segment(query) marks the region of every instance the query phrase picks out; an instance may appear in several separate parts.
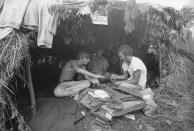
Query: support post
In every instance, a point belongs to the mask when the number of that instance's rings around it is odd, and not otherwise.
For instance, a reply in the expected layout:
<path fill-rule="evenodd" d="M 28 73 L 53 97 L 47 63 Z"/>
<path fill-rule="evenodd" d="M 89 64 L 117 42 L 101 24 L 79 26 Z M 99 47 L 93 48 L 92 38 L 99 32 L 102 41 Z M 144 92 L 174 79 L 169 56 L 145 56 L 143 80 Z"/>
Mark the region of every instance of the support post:
<path fill-rule="evenodd" d="M 28 86 L 30 97 L 31 103 L 32 115 L 35 116 L 36 112 L 36 103 L 34 89 L 32 80 L 31 69 L 31 65 L 30 64 L 31 60 L 29 56 L 26 60 L 27 75 L 28 81 Z"/>

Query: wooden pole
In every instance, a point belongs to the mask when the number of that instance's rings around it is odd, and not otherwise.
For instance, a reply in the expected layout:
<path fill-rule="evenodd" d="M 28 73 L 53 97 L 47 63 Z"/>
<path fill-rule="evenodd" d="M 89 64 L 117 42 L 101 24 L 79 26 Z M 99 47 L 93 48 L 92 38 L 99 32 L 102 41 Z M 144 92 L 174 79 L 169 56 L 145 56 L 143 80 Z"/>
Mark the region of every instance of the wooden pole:
<path fill-rule="evenodd" d="M 36 103 L 34 89 L 32 79 L 31 72 L 31 68 L 30 64 L 31 60 L 29 56 L 26 60 L 27 60 L 26 63 L 27 72 L 28 86 L 30 97 L 31 102 L 31 106 L 33 117 L 36 113 Z"/>

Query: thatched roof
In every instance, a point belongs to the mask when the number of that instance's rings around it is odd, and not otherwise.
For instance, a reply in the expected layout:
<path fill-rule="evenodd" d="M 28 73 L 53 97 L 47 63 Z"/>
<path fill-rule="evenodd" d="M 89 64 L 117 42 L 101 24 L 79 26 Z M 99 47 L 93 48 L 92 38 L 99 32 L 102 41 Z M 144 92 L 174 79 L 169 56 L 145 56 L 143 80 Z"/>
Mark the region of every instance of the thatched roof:
<path fill-rule="evenodd" d="M 116 0 L 112 1 L 100 0 L 84 0 L 81 2 L 71 2 L 63 1 L 59 3 L 57 3 L 51 4 L 50 9 L 49 7 L 50 13 L 53 13 L 59 16 L 59 18 L 64 20 L 69 18 L 67 17 L 70 16 L 72 17 L 71 13 L 72 14 L 78 16 L 76 17 L 80 17 L 83 16 L 79 14 L 79 11 L 85 6 L 101 6 L 105 8 L 106 12 L 112 12 L 110 13 L 120 12 L 124 13 L 124 11 L 128 8 L 127 1 Z M 183 19 L 179 11 L 169 7 L 170 8 L 156 8 L 146 3 L 144 4 L 134 4 L 134 6 L 138 9 L 137 16 L 140 16 L 140 18 L 143 14 L 146 18 L 149 15 L 154 15 L 160 17 L 160 19 L 157 19 L 159 20 L 154 22 L 159 22 L 160 20 L 164 20 L 160 22 L 162 22 L 168 26 L 172 31 L 172 29 L 179 30 L 183 27 L 181 27 L 183 24 Z M 119 19 L 114 16 L 113 20 L 116 20 L 123 24 L 123 20 L 124 18 L 117 20 Z M 88 13 L 84 14 L 87 15 Z M 103 9 L 98 9 L 101 10 Z"/>
<path fill-rule="evenodd" d="M 138 10 L 137 14 L 138 16 L 136 19 L 135 29 L 132 33 L 137 39 L 138 37 L 138 43 L 136 43 L 140 46 L 143 44 L 147 44 L 156 47 L 158 46 L 158 40 L 166 40 L 167 43 L 170 43 L 170 38 L 171 32 L 175 31 L 179 36 L 181 41 L 177 43 L 175 47 L 178 48 L 182 48 L 182 43 L 185 44 L 185 35 L 183 31 L 184 27 L 184 23 L 182 14 L 178 11 L 173 8 L 169 7 L 162 8 L 158 7 L 157 8 L 152 6 L 153 5 L 145 4 L 137 4 L 135 5 Z M 75 38 L 79 38 L 81 39 L 77 41 L 83 41 L 80 43 L 84 43 L 86 44 L 89 42 L 84 41 L 80 35 L 79 34 L 78 30 L 82 29 L 82 25 L 89 24 L 91 23 L 90 17 L 82 17 L 84 16 L 77 13 L 83 6 L 96 4 L 103 5 L 109 5 L 109 8 L 106 9 L 107 12 L 109 12 L 108 19 L 111 19 L 112 22 L 109 21 L 110 27 L 112 23 L 113 25 L 111 26 L 118 26 L 124 30 L 125 24 L 126 24 L 123 19 L 124 13 L 127 7 L 127 1 L 108 1 L 107 3 L 103 1 L 105 3 L 97 3 L 100 1 L 96 1 L 90 0 L 89 1 L 77 3 L 78 4 L 66 4 L 68 3 L 53 4 L 50 9 L 51 13 L 54 13 L 59 16 L 62 20 L 63 21 L 59 24 L 62 25 L 62 32 L 66 32 L 64 38 L 65 39 L 67 40 L 64 42 L 70 44 L 73 38 L 74 39 L 76 35 L 77 37 Z M 88 34 L 86 34 L 89 38 L 90 36 L 92 41 L 92 36 Z M 73 25 L 69 25 L 68 23 L 73 23 Z M 171 44 L 169 44 L 173 46 L 175 45 Z M 177 39 L 179 39 L 178 36 Z"/>

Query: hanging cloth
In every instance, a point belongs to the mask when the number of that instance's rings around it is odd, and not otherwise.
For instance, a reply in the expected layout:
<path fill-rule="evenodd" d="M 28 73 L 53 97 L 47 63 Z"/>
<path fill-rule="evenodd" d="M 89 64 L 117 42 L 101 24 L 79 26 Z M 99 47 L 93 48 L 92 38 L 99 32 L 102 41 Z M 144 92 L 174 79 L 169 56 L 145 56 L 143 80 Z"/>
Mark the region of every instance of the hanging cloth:
<path fill-rule="evenodd" d="M 19 29 L 22 22 L 23 18 L 25 14 L 26 9 L 30 1 L 31 0 L 18 0 L 20 1 L 14 0 L 4 0 L 0 2 L 0 40 L 4 38 L 15 29 Z"/>
<path fill-rule="evenodd" d="M 135 19 L 136 19 L 138 15 L 138 11 L 136 5 L 136 1 L 134 0 L 128 0 L 127 5 L 127 7 L 124 13 L 124 22 L 126 23 L 125 28 L 126 32 L 128 33 L 132 33 L 133 30 L 135 30 Z"/>

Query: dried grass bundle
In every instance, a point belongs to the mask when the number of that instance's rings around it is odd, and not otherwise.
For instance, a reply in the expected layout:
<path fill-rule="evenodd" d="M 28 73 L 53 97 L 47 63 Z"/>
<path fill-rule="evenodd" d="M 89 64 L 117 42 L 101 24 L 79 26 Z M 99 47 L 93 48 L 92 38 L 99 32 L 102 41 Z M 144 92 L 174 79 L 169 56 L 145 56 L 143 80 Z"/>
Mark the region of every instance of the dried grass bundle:
<path fill-rule="evenodd" d="M 193 67 L 194 63 L 193 63 L 185 58 L 181 58 L 183 63 L 184 70 L 185 72 L 181 74 L 179 70 L 181 68 L 177 69 L 178 74 L 175 72 L 163 78 L 161 78 L 160 84 L 161 84 L 159 93 L 156 95 L 158 103 L 160 103 L 160 114 L 166 117 L 167 118 L 174 118 L 173 122 L 174 121 L 179 121 L 183 123 L 187 128 L 188 126 L 188 125 L 192 123 L 193 125 L 194 118 L 193 120 L 194 110 L 194 96 L 193 98 L 194 91 L 193 87 L 194 79 L 192 78 L 193 76 Z"/>
<path fill-rule="evenodd" d="M 34 32 L 29 32 L 23 31 L 25 32 L 13 30 L 15 31 L 11 32 L 8 36 L 7 35 L 4 39 L 0 40 L 0 99 L 1 109 L 0 107 L 1 112 L 8 111 L 10 111 L 12 116 L 10 119 L 16 118 L 17 119 L 19 123 L 18 128 L 20 130 L 28 130 L 28 127 L 26 126 L 22 116 L 20 114 L 17 110 L 12 101 L 10 98 L 9 94 L 7 91 L 7 90 L 12 93 L 12 92 L 8 87 L 8 83 L 11 78 L 14 74 L 17 69 L 19 69 L 21 62 L 24 58 L 29 56 L 29 48 L 32 43 L 32 41 L 30 41 L 30 38 Z M 1 120 L 0 125 L 1 125 L 5 124 L 3 120 L 5 119 L 5 115 L 1 116 L 0 117 Z"/>
<path fill-rule="evenodd" d="M 0 87 L 6 87 L 8 81 L 13 75 L 15 70 L 19 67 L 20 67 L 20 63 L 22 59 L 28 56 L 29 56 L 29 47 L 30 45 L 29 40 L 28 40 L 31 34 L 32 33 L 26 34 L 24 34 L 18 31 L 12 31 L 7 37 L 0 41 Z"/>

